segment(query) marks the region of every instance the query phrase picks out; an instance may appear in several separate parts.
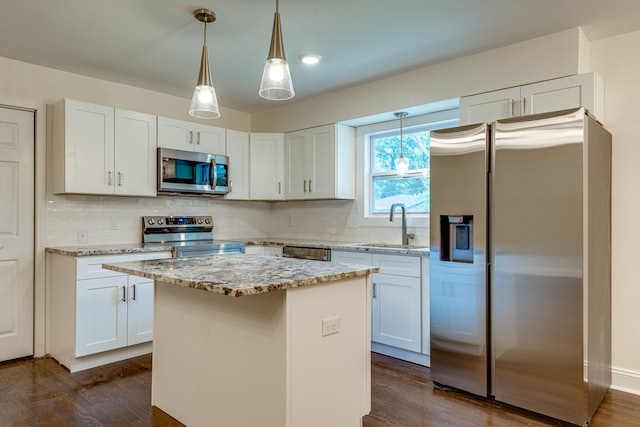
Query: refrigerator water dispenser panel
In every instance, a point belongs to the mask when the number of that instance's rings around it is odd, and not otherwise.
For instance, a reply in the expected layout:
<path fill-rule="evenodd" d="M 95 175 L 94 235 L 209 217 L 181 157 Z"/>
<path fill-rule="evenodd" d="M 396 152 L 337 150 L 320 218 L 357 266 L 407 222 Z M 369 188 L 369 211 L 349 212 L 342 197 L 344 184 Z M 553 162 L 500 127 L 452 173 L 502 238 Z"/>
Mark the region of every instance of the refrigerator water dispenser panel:
<path fill-rule="evenodd" d="M 441 245 L 440 250 L 440 259 L 444 261 L 468 263 L 473 263 L 473 215 L 441 215 L 440 218 Z"/>

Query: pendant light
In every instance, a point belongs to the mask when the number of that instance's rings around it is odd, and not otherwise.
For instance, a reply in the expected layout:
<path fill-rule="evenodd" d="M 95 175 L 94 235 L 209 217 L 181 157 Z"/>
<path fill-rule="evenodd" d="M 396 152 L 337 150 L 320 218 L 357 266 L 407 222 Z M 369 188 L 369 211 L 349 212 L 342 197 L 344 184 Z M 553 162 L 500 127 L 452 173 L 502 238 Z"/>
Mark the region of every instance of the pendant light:
<path fill-rule="evenodd" d="M 285 57 L 279 11 L 279 0 L 276 0 L 276 10 L 275 14 L 270 47 L 267 60 L 264 68 L 259 93 L 260 97 L 270 100 L 285 100 L 295 97 L 289 66 Z"/>
<path fill-rule="evenodd" d="M 400 154 L 399 158 L 397 158 L 395 162 L 396 166 L 396 171 L 398 176 L 405 176 L 409 168 L 409 160 L 403 156 L 403 127 L 402 123 L 404 118 L 408 116 L 408 112 L 397 112 L 393 115 L 400 119 Z"/>
<path fill-rule="evenodd" d="M 197 20 L 204 23 L 204 42 L 199 73 L 189 111 L 189 115 L 200 118 L 211 119 L 220 117 L 219 107 L 214 87 L 213 87 L 209 65 L 207 48 L 206 43 L 206 35 L 207 23 L 216 21 L 216 16 L 214 12 L 208 9 L 198 9 L 194 11 L 194 15 Z"/>

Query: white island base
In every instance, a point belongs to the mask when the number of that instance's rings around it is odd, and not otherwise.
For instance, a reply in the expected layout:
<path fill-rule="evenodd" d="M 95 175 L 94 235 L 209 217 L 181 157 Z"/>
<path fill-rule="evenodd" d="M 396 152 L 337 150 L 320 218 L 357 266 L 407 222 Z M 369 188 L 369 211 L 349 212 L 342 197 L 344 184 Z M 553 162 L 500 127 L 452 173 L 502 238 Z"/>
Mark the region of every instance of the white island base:
<path fill-rule="evenodd" d="M 368 275 L 240 297 L 232 297 L 156 281 L 152 404 L 188 426 L 253 427 L 356 427 L 362 425 L 362 417 L 370 412 L 370 305 Z M 324 336 L 323 321 L 339 326 L 339 332 Z"/>

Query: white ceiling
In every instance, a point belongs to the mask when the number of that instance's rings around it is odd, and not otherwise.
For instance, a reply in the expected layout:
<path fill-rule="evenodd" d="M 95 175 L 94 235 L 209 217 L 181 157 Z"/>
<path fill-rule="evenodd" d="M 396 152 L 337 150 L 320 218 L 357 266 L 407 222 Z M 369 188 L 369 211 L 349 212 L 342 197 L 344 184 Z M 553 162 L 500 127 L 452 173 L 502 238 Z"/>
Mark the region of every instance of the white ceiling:
<path fill-rule="evenodd" d="M 591 41 L 640 28 L 640 0 L 280 0 L 280 7 L 285 49 L 297 96 L 289 101 L 265 101 L 257 94 L 263 66 L 268 52 L 276 0 L 0 0 L 0 56 L 189 98 L 197 77 L 203 39 L 203 24 L 193 18 L 192 11 L 201 7 L 213 9 L 218 20 L 208 26 L 208 42 L 213 81 L 221 106 L 251 112 L 333 91 L 427 65 L 580 26 Z M 314 52 L 322 55 L 322 62 L 314 67 L 301 64 L 296 57 L 305 52 Z"/>

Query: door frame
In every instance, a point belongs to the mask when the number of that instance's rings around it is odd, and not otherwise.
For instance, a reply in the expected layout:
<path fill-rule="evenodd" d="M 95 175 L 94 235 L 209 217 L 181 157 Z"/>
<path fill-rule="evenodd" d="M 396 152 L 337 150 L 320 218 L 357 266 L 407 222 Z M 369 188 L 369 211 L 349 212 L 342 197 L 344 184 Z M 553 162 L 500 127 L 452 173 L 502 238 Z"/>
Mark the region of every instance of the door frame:
<path fill-rule="evenodd" d="M 27 111 L 34 113 L 34 228 L 34 269 L 33 273 L 34 281 L 34 318 L 33 345 L 34 357 L 43 357 L 46 353 L 46 319 L 48 315 L 46 308 L 45 262 L 46 186 L 46 124 L 47 108 L 46 104 L 8 98 L 0 96 L 0 107 Z"/>

